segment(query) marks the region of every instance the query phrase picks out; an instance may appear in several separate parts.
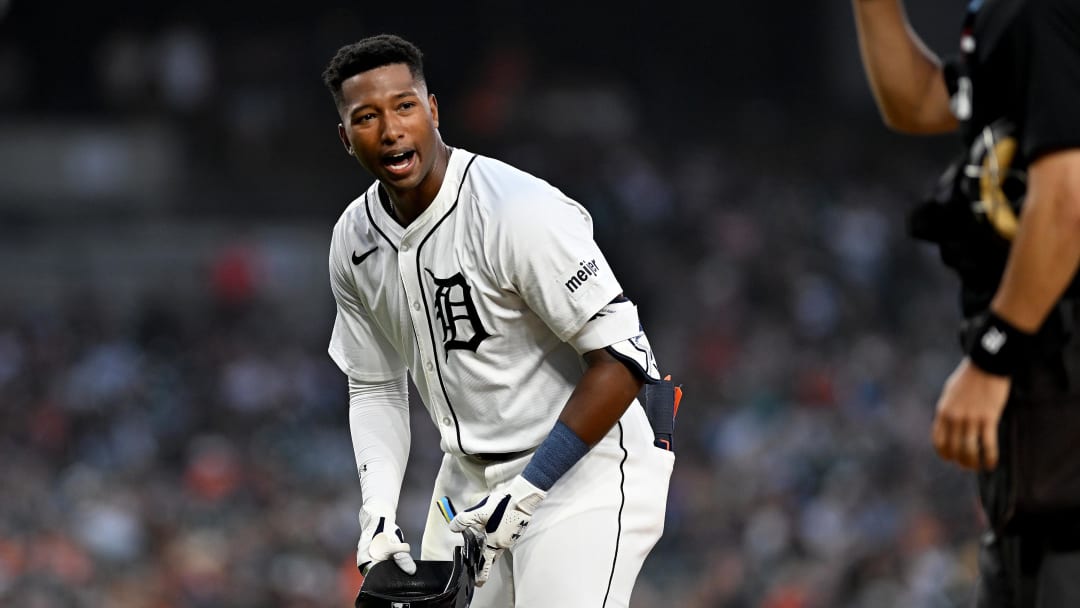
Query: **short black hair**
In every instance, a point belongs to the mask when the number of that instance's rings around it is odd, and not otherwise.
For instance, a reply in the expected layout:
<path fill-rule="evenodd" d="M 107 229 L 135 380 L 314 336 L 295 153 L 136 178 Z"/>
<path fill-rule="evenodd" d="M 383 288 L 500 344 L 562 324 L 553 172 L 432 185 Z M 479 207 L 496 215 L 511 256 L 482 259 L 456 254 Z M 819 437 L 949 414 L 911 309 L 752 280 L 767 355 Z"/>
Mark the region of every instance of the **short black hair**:
<path fill-rule="evenodd" d="M 340 48 L 322 74 L 323 81 L 333 97 L 336 104 L 340 105 L 342 101 L 341 84 L 347 79 L 357 74 L 386 65 L 401 63 L 407 65 L 414 79 L 421 83 L 426 81 L 423 70 L 423 54 L 417 46 L 401 37 L 393 34 L 379 34 L 358 41 Z"/>

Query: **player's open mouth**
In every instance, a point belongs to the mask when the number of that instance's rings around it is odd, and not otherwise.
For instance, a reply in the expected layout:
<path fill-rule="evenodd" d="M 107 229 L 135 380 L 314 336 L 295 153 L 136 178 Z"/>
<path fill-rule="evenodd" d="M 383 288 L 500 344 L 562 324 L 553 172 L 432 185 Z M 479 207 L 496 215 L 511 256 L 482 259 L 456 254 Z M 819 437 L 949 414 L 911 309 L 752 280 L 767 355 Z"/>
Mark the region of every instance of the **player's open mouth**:
<path fill-rule="evenodd" d="M 386 155 L 382 159 L 383 166 L 391 173 L 397 175 L 402 175 L 408 172 L 412 167 L 415 156 L 415 152 L 410 150 L 404 152 Z"/>

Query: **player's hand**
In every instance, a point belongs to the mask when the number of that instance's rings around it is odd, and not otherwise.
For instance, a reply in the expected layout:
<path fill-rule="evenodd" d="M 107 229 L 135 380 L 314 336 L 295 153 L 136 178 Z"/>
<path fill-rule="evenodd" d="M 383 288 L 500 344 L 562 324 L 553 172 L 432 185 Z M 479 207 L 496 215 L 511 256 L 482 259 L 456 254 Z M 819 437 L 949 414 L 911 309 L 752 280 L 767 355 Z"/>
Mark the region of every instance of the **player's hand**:
<path fill-rule="evenodd" d="M 937 405 L 937 411 L 931 434 L 934 447 L 942 459 L 954 462 L 966 469 L 976 470 L 980 469 L 993 470 L 998 464 L 998 424 L 1007 401 L 1011 383 L 1011 378 L 986 373 L 965 358 L 947 380 Z"/>
<path fill-rule="evenodd" d="M 357 566 L 365 576 L 375 563 L 393 559 L 401 570 L 410 575 L 416 573 L 416 565 L 410 554 L 410 545 L 404 541 L 404 535 L 396 523 L 393 511 L 378 505 L 365 504 L 360 513 L 361 534 L 357 549 Z"/>
<path fill-rule="evenodd" d="M 518 474 L 510 483 L 504 492 L 493 493 L 477 504 L 457 514 L 449 524 L 450 531 L 461 532 L 467 528 L 471 528 L 479 534 L 486 534 L 482 560 L 476 576 L 476 586 L 482 586 L 488 579 L 493 564 L 503 551 L 511 547 L 525 531 L 536 508 L 546 496 L 546 492 L 536 487 Z"/>

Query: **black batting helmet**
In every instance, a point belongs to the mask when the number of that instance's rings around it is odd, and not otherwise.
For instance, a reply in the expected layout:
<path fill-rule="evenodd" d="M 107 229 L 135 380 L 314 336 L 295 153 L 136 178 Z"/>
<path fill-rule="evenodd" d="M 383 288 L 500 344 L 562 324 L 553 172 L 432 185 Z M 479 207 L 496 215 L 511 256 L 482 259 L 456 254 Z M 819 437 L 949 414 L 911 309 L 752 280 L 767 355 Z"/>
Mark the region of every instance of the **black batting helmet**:
<path fill-rule="evenodd" d="M 368 571 L 355 602 L 356 608 L 468 608 L 474 593 L 475 577 L 482 554 L 479 540 L 470 530 L 462 533 L 464 540 L 463 546 L 455 547 L 452 561 L 419 560 L 415 562 L 417 569 L 415 574 L 409 575 L 404 572 L 391 560 L 377 563 Z"/>

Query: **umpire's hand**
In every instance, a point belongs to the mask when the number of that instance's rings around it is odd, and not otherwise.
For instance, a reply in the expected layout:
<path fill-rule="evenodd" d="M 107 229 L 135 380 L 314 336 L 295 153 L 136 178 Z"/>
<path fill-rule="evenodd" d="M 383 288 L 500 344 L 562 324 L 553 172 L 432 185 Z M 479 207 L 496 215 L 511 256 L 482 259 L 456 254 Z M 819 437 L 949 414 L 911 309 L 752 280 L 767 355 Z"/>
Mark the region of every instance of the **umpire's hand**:
<path fill-rule="evenodd" d="M 504 492 L 493 493 L 475 505 L 457 514 L 449 524 L 450 531 L 461 532 L 470 527 L 479 534 L 486 534 L 482 559 L 476 577 L 476 586 L 482 586 L 489 578 L 492 565 L 502 552 L 511 547 L 525 531 L 536 508 L 546 496 L 546 492 L 538 488 L 518 474 L 510 483 Z"/>
<path fill-rule="evenodd" d="M 416 573 L 416 565 L 410 554 L 410 545 L 404 541 L 404 535 L 395 522 L 395 516 L 391 509 L 375 504 L 365 504 L 359 514 L 361 534 L 357 549 L 357 566 L 365 576 L 375 563 L 393 559 L 401 570 L 410 575 Z"/>
<path fill-rule="evenodd" d="M 963 468 L 993 470 L 998 464 L 998 424 L 1007 401 L 1011 382 L 1009 377 L 991 374 L 982 370 L 965 358 L 947 380 L 937 404 L 937 412 L 932 428 L 933 445 L 941 458 L 955 462 Z"/>

